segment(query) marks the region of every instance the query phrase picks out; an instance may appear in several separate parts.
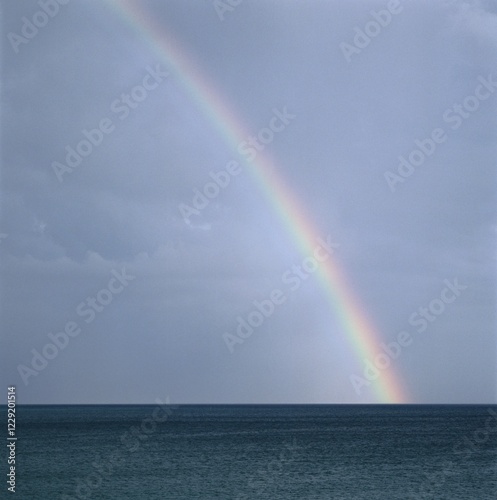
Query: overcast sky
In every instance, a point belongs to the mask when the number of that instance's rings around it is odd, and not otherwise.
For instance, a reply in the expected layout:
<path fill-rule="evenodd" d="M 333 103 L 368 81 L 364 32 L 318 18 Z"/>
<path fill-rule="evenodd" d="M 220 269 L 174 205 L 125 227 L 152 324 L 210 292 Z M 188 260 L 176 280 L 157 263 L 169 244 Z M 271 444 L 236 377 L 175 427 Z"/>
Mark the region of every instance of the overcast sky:
<path fill-rule="evenodd" d="M 350 375 L 363 376 L 364 359 L 358 358 L 318 278 L 317 270 L 294 291 L 281 277 L 311 254 L 302 253 L 236 145 L 228 141 L 185 84 L 182 74 L 106 2 L 73 0 L 44 16 L 37 1 L 2 2 L 2 169 L 0 239 L 1 275 L 2 386 L 15 383 L 21 403 L 145 403 L 169 396 L 172 403 L 332 403 L 377 401 L 371 385 L 355 391 Z M 270 125 L 275 108 L 293 118 L 271 122 L 279 129 L 263 148 L 322 236 L 337 245 L 331 256 L 344 273 L 354 296 L 384 342 L 393 342 L 403 330 L 412 340 L 382 373 L 399 378 L 412 403 L 496 403 L 496 346 L 495 185 L 497 146 L 497 25 L 497 6 L 492 1 L 418 0 L 397 2 L 377 1 L 245 1 L 228 10 L 212 1 L 140 1 L 143 11 L 212 86 L 251 135 Z M 277 288 L 287 299 L 247 338 L 229 348 L 223 334 L 235 334 L 239 317 L 244 319 Z M 195 188 L 200 190 L 233 159 L 241 168 L 209 203 L 185 221 L 179 206 L 192 205 Z M 399 155 L 406 157 L 439 128 L 433 154 L 399 177 Z M 106 131 L 94 134 L 92 151 L 69 172 L 66 147 L 76 148 L 87 131 L 100 126 Z M 440 301 L 446 280 L 461 287 L 446 303 Z M 59 353 L 47 346 L 51 335 L 66 329 L 74 336 L 58 335 Z M 422 323 L 419 309 L 430 305 L 441 313 Z M 367 45 L 358 33 L 367 27 L 376 34 Z M 134 91 L 138 101 L 121 101 L 138 84 L 149 88 Z M 371 12 L 389 9 L 380 26 Z M 86 298 L 99 295 L 92 314 Z"/>

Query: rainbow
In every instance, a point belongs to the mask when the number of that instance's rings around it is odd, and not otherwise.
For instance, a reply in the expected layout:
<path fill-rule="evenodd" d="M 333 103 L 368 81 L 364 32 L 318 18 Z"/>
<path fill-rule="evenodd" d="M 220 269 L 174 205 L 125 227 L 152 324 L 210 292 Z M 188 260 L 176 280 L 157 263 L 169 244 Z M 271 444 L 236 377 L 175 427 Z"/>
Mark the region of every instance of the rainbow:
<path fill-rule="evenodd" d="M 235 147 L 249 135 L 238 118 L 222 99 L 204 75 L 202 75 L 183 51 L 178 42 L 168 35 L 146 11 L 140 3 L 133 0 L 106 0 L 111 7 L 133 31 L 138 32 L 169 70 L 181 83 L 190 96 L 209 118 L 230 146 Z M 356 300 L 341 270 L 331 256 L 328 260 L 321 264 L 317 274 L 329 301 L 351 345 L 360 361 L 367 359 L 373 360 L 379 350 L 381 339 L 375 331 L 365 313 Z M 299 249 L 305 256 L 312 255 L 317 239 L 320 235 L 302 206 L 285 183 L 270 160 L 259 152 L 253 162 L 246 162 L 251 172 L 287 228 Z M 387 403 L 408 403 L 407 392 L 391 366 L 388 369 L 381 371 L 379 376 L 372 384 L 378 402 Z"/>

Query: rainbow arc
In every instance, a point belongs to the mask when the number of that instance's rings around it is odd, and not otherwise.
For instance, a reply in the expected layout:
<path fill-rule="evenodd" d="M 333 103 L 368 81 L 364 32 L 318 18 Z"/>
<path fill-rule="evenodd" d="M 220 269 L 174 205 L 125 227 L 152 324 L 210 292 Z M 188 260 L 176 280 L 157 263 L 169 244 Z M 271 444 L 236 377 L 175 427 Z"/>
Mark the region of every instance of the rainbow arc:
<path fill-rule="evenodd" d="M 249 135 L 241 121 L 205 77 L 199 71 L 177 41 L 165 32 L 139 2 L 128 0 L 106 0 L 132 30 L 139 33 L 152 51 L 167 65 L 167 69 L 180 81 L 184 89 L 215 126 L 229 146 L 236 148 Z M 365 359 L 373 360 L 380 351 L 381 336 L 377 333 L 347 282 L 343 272 L 332 255 L 328 260 L 322 263 L 316 273 L 327 297 L 347 339 L 361 365 Z M 246 162 L 249 170 L 286 227 L 299 250 L 305 256 L 312 255 L 317 240 L 321 236 L 305 209 L 278 172 L 278 168 L 260 151 L 252 162 Z M 378 401 L 385 403 L 408 403 L 407 391 L 392 366 L 380 372 L 378 377 L 373 383 L 373 389 Z"/>

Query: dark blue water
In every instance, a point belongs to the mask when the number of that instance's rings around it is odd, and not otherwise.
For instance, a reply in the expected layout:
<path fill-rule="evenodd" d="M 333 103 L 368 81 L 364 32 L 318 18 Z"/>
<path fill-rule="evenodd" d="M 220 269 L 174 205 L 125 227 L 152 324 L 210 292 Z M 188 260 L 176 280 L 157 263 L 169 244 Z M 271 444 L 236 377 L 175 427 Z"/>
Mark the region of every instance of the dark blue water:
<path fill-rule="evenodd" d="M 495 500 L 497 496 L 497 406 L 203 406 L 159 407 L 153 406 L 19 406 L 17 412 L 17 475 L 16 498 L 23 499 L 270 499 L 382 499 L 460 499 Z M 0 496 L 8 499 L 5 481 Z M 6 458 L 2 462 L 2 475 L 6 470 Z M 5 406 L 0 412 L 5 423 Z"/>

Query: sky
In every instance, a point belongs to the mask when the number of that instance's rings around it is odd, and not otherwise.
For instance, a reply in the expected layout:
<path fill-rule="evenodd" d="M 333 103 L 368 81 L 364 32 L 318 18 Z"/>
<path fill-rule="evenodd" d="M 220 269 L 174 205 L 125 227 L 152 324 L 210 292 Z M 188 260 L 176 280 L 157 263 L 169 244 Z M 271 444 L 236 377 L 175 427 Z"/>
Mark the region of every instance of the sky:
<path fill-rule="evenodd" d="M 18 403 L 150 403 L 169 396 L 171 403 L 383 403 L 375 389 L 381 380 L 395 380 L 408 403 L 496 403 L 496 268 L 495 264 L 497 124 L 497 8 L 495 2 L 454 0 L 370 1 L 204 1 L 181 0 L 26 2 L 2 2 L 1 73 L 1 385 L 16 385 Z M 349 294 L 376 334 L 376 359 L 361 355 L 340 318 L 348 313 L 342 300 L 345 284 L 323 283 L 321 267 L 331 262 L 341 272 Z M 296 209 L 315 228 L 305 250 L 298 244 L 303 235 L 278 193 L 278 181 L 286 186 Z M 264 160 L 266 181 L 258 177 Z"/>

